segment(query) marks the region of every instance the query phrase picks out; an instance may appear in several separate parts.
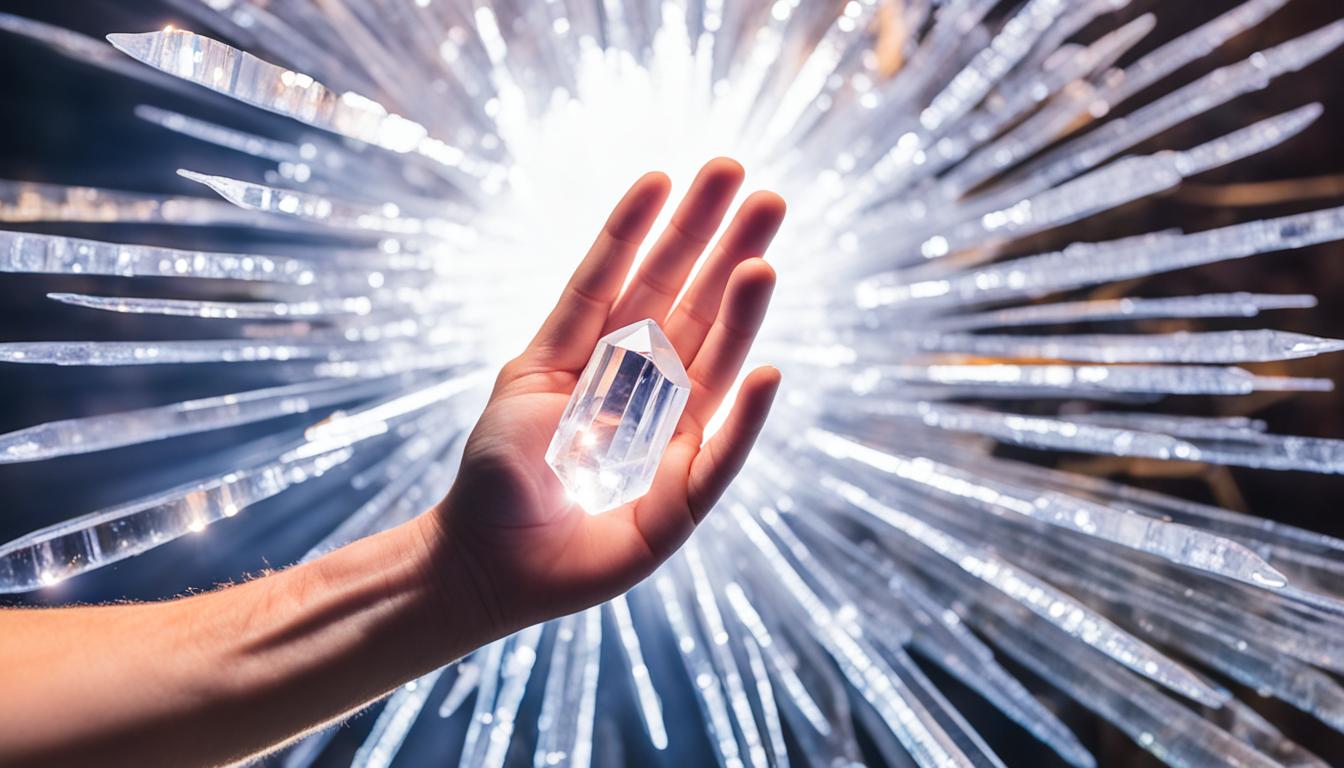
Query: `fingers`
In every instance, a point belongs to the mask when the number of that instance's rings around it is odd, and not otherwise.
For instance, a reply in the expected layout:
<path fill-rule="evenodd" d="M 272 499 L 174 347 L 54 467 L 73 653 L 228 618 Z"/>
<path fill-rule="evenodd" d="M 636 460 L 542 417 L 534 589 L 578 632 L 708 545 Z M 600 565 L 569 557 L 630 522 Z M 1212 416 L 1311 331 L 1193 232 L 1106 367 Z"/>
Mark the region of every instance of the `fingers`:
<path fill-rule="evenodd" d="M 692 384 L 690 397 L 678 429 L 700 435 L 735 381 L 765 316 L 776 281 L 775 271 L 763 259 L 755 258 L 741 263 L 732 273 L 716 318 L 687 372 Z"/>
<path fill-rule="evenodd" d="M 694 522 L 699 523 L 714 505 L 743 466 L 765 422 L 781 382 L 781 373 L 773 367 L 762 367 L 751 372 L 743 382 L 733 408 L 726 422 L 702 448 L 692 463 L 688 479 L 688 503 Z"/>
<path fill-rule="evenodd" d="M 665 325 L 665 331 L 684 361 L 689 365 L 695 358 L 718 314 L 721 301 L 730 276 L 739 263 L 763 255 L 782 223 L 786 209 L 784 200 L 772 192 L 756 192 L 747 198 Z"/>
<path fill-rule="evenodd" d="M 557 304 L 523 355 L 533 363 L 560 370 L 581 368 L 587 361 L 602 331 L 640 245 L 650 230 L 669 193 L 670 181 L 663 173 L 649 173 L 639 179 L 616 206 L 594 244 L 567 284 Z"/>
<path fill-rule="evenodd" d="M 706 246 L 717 230 L 743 181 L 745 172 L 740 164 L 728 158 L 714 158 L 702 168 L 671 219 L 669 225 L 647 255 L 626 292 L 618 301 L 604 330 L 608 332 L 645 318 L 664 320 Z"/>

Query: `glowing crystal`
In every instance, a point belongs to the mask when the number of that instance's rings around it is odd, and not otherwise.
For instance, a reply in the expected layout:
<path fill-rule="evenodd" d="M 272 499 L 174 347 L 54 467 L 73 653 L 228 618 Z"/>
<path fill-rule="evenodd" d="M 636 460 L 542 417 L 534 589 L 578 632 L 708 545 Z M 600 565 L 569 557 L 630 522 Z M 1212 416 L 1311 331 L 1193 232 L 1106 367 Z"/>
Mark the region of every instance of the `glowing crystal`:
<path fill-rule="evenodd" d="M 545 458 L 570 494 L 589 514 L 597 514 L 643 496 L 648 490 L 690 393 L 690 380 L 672 344 L 653 320 L 643 320 L 609 334 L 599 342 L 563 414 Z"/>

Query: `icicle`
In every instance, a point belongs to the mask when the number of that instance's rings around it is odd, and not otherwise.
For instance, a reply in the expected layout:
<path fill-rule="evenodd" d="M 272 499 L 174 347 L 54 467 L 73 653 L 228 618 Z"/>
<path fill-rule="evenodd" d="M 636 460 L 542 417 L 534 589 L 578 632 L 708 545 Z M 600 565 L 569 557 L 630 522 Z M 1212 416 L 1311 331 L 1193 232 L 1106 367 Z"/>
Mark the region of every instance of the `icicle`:
<path fill-rule="evenodd" d="M 483 691 L 477 705 L 478 719 L 473 719 L 472 728 L 480 730 L 473 736 L 469 736 L 460 761 L 460 765 L 499 768 L 504 764 L 506 752 L 513 734 L 514 722 L 537 657 L 537 648 L 542 632 L 541 625 L 523 630 L 505 641 L 498 671 L 501 683 L 494 691 L 493 702 Z"/>
<path fill-rule="evenodd" d="M 217 396 L 125 412 L 49 422 L 0 435 L 0 463 L 35 461 L 93 452 L 235 426 L 302 413 L 371 396 L 398 385 L 393 380 L 351 384 L 340 381 L 322 380 Z"/>
<path fill-rule="evenodd" d="M 732 720 L 720 678 L 716 673 L 704 647 L 705 639 L 693 629 L 671 576 L 655 576 L 655 584 L 662 599 L 665 616 L 676 640 L 683 662 L 693 684 L 709 730 L 712 744 L 722 765 L 743 765 L 741 751 L 732 727 Z"/>
<path fill-rule="evenodd" d="M 376 721 L 370 734 L 358 750 L 351 764 L 353 768 L 389 768 L 443 671 L 439 669 L 402 686 L 390 697 Z"/>
<path fill-rule="evenodd" d="M 773 637 L 737 582 L 729 582 L 724 588 L 724 594 L 737 616 L 753 637 L 758 648 L 765 652 L 772 661 L 771 672 L 780 679 L 785 691 L 812 727 L 821 735 L 830 735 L 831 728 L 821 710 L 791 666 L 784 662 L 779 654 L 775 652 Z"/>
<path fill-rule="evenodd" d="M 1276 77 L 1301 69 L 1324 56 L 1344 43 L 1344 23 L 1337 22 L 1309 34 L 1257 53 L 1242 62 L 1219 69 L 1190 84 L 1175 90 L 1129 115 L 1108 122 L 1097 130 L 1060 146 L 1019 170 L 1013 177 L 1022 180 L 1023 189 L 1038 189 L 1062 182 L 1171 127 L 1229 101 L 1237 96 L 1264 88 Z M 1289 113 L 1301 120 L 1314 105 Z"/>
<path fill-rule="evenodd" d="M 1316 297 L 1308 295 L 1273 295 L 1242 293 L 1233 293 L 1169 298 L 1129 298 L 1043 304 L 1011 308 L 976 314 L 954 316 L 934 321 L 934 325 L 941 330 L 954 331 L 1100 321 L 1180 318 L 1253 317 L 1266 310 L 1311 308 L 1317 305 Z"/>
<path fill-rule="evenodd" d="M 179 277 L 273 282 L 306 285 L 316 281 L 316 264 L 295 259 L 246 254 L 207 253 L 146 246 L 123 245 L 47 235 L 0 231 L 0 272 L 39 274 L 84 274 L 93 275 Z"/>
<path fill-rule="evenodd" d="M 459 763 L 460 768 L 467 768 L 472 764 L 467 761 L 477 754 L 484 732 L 488 729 L 493 718 L 499 690 L 500 675 L 504 659 L 504 651 L 511 641 L 511 637 L 497 640 L 478 650 L 474 655 L 480 657 L 480 676 L 477 688 L 476 698 L 467 732 L 464 738 L 461 757 Z"/>
<path fill-rule="evenodd" d="M 1271 768 L 1276 764 L 1264 755 L 1241 744 L 1227 734 L 1132 676 L 1111 674 L 1104 666 L 1092 664 L 1041 640 L 1032 638 L 1002 619 L 976 616 L 974 623 L 998 646 L 1003 648 L 1020 663 L 1059 687 L 1080 703 L 1106 717 L 1141 746 L 1170 765 L 1193 768 L 1229 760 L 1246 767 Z"/>
<path fill-rule="evenodd" d="M 1330 391 L 1333 385 L 1329 380 L 1255 375 L 1241 368 L 1208 366 L 1158 366 L 1142 365 L 1122 366 L 1014 365 L 994 363 L 990 364 L 934 364 L 926 366 L 876 366 L 865 369 L 851 379 L 851 389 L 861 395 L 880 390 L 886 382 L 932 383 L 951 387 L 978 388 L 991 397 L 1011 396 L 1014 390 L 1026 391 L 1032 398 L 1051 393 L 1073 397 L 1086 397 L 1096 394 L 1126 393 L 1240 395 L 1260 391 Z"/>
<path fill-rule="evenodd" d="M 184 485 L 164 492 L 40 529 L 0 546 L 0 594 L 40 588 L 138 554 L 185 535 L 200 532 L 212 522 L 235 515 L 245 507 L 280 493 L 293 485 L 320 476 L 348 460 L 354 451 L 346 446 L 308 455 L 296 448 L 270 464 L 233 471 L 221 477 Z"/>
<path fill-rule="evenodd" d="M 0 180 L 0 223 L 64 222 L 170 224 L 206 226 L 236 225 L 263 228 L 279 228 L 272 218 L 237 208 L 219 201 L 195 197 L 170 197 L 108 189 Z"/>
<path fill-rule="evenodd" d="M 1006 484 L 977 481 L 973 475 L 927 459 L 895 456 L 820 430 L 811 430 L 807 440 L 833 458 L 854 460 L 904 481 L 958 498 L 995 514 L 1015 514 L 1142 551 L 1194 569 L 1206 571 L 1263 588 L 1278 588 L 1288 585 L 1285 577 L 1253 552 L 1238 543 L 1192 528 L 1131 514 L 1056 492 L 1034 492 Z M 851 486 L 847 494 L 862 493 Z"/>
<path fill-rule="evenodd" d="M 272 139 L 226 127 L 179 113 L 148 105 L 138 105 L 135 109 L 136 116 L 167 129 L 214 145 L 234 150 L 245 154 L 279 163 L 300 162 L 311 157 L 317 151 L 311 146 L 305 147 Z"/>
<path fill-rule="evenodd" d="M 482 175 L 489 167 L 464 155 L 462 150 L 430 137 L 423 125 L 391 113 L 374 101 L 349 91 L 338 95 L 305 74 L 278 67 L 218 41 L 183 30 L 170 29 L 149 33 L 108 35 L 108 39 L 119 51 L 156 69 L 223 94 L 247 104 L 398 153 L 414 153 L 447 166 Z"/>
<path fill-rule="evenodd" d="M 895 275 L 869 278 L 859 284 L 856 291 L 857 304 L 862 308 L 913 302 L 949 303 L 981 303 L 1021 296 L 1042 296 L 1059 291 L 1150 275 L 1262 253 L 1300 248 L 1344 238 L 1344 207 L 1278 218 L 1256 221 L 1189 235 L 1156 234 L 1104 243 L 1079 243 L 1057 252 L 1004 262 L 948 279 L 922 281 L 906 284 Z"/>
<path fill-rule="evenodd" d="M 919 765 L 927 766 L 968 763 L 968 759 L 917 701 L 913 701 L 901 682 L 861 639 L 853 637 L 837 624 L 834 617 L 787 562 L 766 534 L 740 506 L 732 506 L 734 519 L 764 556 L 773 573 L 782 580 L 782 587 L 792 593 L 811 623 L 814 637 L 825 646 L 855 688 L 878 712 L 887 726 Z"/>
<path fill-rule="evenodd" d="M 223 340 L 116 342 L 67 341 L 57 342 L 14 342 L 0 343 L 0 362 L 68 366 L 112 366 L 223 363 L 247 363 L 267 361 L 314 360 L 336 361 L 361 357 L 360 345 L 342 341 L 331 343 L 310 343 L 296 337 L 292 342 L 283 341 Z"/>
<path fill-rule="evenodd" d="M 128 314 L 147 314 L 214 319 L 240 319 L 257 320 L 303 318 L 323 318 L 342 315 L 368 315 L 372 308 L 372 301 L 367 297 L 334 298 L 299 302 L 230 302 L 102 296 L 67 293 L 50 293 L 47 298 L 69 305 Z"/>
<path fill-rule="evenodd" d="M 561 766 L 568 768 L 588 768 L 592 759 L 593 737 L 601 639 L 601 607 L 590 609 L 562 620 L 556 650 L 552 650 L 552 670 L 546 682 L 546 697 L 538 723 L 539 735 L 533 762 L 534 767 Z M 569 625 L 570 638 L 565 640 L 565 652 L 569 659 L 556 671 L 559 637 L 564 637 L 566 621 Z"/>
<path fill-rule="evenodd" d="M 626 595 L 619 595 L 608 603 L 618 630 L 618 635 L 626 655 L 641 717 L 651 743 L 656 749 L 663 750 L 668 747 L 668 738 L 663 718 L 661 702 L 657 692 L 651 681 L 648 669 L 644 662 L 640 641 L 633 622 Z"/>
<path fill-rule="evenodd" d="M 277 494 L 294 485 L 322 475 L 352 458 L 356 444 L 388 433 L 394 422 L 474 388 L 481 382 L 479 375 L 455 377 L 404 395 L 367 405 L 349 414 L 337 414 L 308 430 L 304 440 L 287 445 L 265 462 L 221 476 L 183 485 L 160 493 L 40 529 L 0 547 L 0 592 L 25 591 L 48 585 L 143 552 L 184 535 L 200 531 L 216 520 L 234 516 L 245 507 Z"/>
<path fill-rule="evenodd" d="M 1249 0 L 1209 22 L 1162 45 L 1116 75 L 1114 84 L 1110 86 L 1106 101 L 1110 105 L 1118 104 L 1178 70 L 1183 66 L 1211 53 L 1230 39 L 1255 26 L 1288 3 L 1288 0 Z"/>
<path fill-rule="evenodd" d="M 883 577 L 891 591 L 876 597 L 891 606 L 888 596 L 896 597 L 895 605 L 909 609 L 909 622 L 915 629 L 910 644 L 933 662 L 987 699 L 998 709 L 1053 749 L 1072 765 L 1088 768 L 1095 766 L 1095 760 L 1064 725 L 1012 676 L 996 663 L 994 653 L 970 632 L 955 611 L 938 606 L 935 599 L 908 582 L 891 560 L 874 551 L 877 547 L 855 545 L 819 516 L 789 514 L 788 519 L 826 537 L 827 542 L 856 564 L 863 563 L 862 574 L 856 577 L 868 583 L 875 573 Z"/>
<path fill-rule="evenodd" d="M 244 209 L 293 217 L 336 228 L 370 232 L 378 235 L 423 236 L 460 243 L 469 243 L 476 233 L 456 223 L 441 219 L 424 219 L 401 216 L 398 205 L 390 202 L 376 208 L 335 200 L 325 196 L 280 189 L 264 185 L 179 169 L 180 176 L 205 185 L 232 203 Z"/>
<path fill-rule="evenodd" d="M 775 705 L 774 693 L 764 659 L 757 645 L 749 636 L 742 640 L 748 659 L 748 668 L 757 685 L 757 701 L 762 709 L 765 726 L 768 735 L 772 765 L 785 766 L 790 765 L 785 737 L 779 715 Z"/>
<path fill-rule="evenodd" d="M 457 676 L 445 697 L 438 710 L 438 717 L 443 718 L 452 717 L 461 707 L 475 690 L 480 681 L 482 671 L 479 663 L 469 660 L 465 660 L 457 664 Z"/>
<path fill-rule="evenodd" d="M 1311 357 L 1344 349 L 1344 341 L 1269 330 L 1197 332 L 1146 335 L 1008 336 L 945 334 L 934 337 L 924 347 L 929 351 L 968 353 L 988 357 L 1011 357 L 1067 360 L 1104 363 L 1222 363 L 1263 362 Z"/>
<path fill-rule="evenodd" d="M 1182 667 L 1072 598 L 1026 572 L 990 555 L 967 546 L 946 533 L 880 503 L 856 487 L 840 481 L 824 479 L 824 486 L 840 494 L 844 500 L 914 539 L 978 579 L 982 580 L 1067 633 L 1136 672 L 1188 697 L 1210 706 L 1218 707 L 1224 698 Z"/>
<path fill-rule="evenodd" d="M 174 81 L 161 73 L 136 66 L 119 55 L 102 41 L 70 30 L 7 13 L 0 13 L 0 30 L 48 45 L 54 50 L 71 58 L 123 76 L 161 85 L 173 85 Z"/>
<path fill-rule="evenodd" d="M 1031 49 L 1037 40 L 1069 5 L 1062 0 L 1032 0 L 1007 23 L 1001 33 L 964 69 L 951 79 L 949 87 L 933 99 L 931 103 L 919 116 L 920 125 L 927 131 L 936 132 L 947 124 L 963 116 L 987 94 L 990 88 L 1021 60 Z"/>
<path fill-rule="evenodd" d="M 700 620 L 710 641 L 709 657 L 724 687 L 735 726 L 742 733 L 748 764 L 762 768 L 766 767 L 768 754 L 753 712 L 753 703 L 729 644 L 730 638 L 713 593 L 709 578 L 697 546 L 691 541 L 684 550 L 684 559 L 689 572 L 695 602 L 699 609 Z"/>

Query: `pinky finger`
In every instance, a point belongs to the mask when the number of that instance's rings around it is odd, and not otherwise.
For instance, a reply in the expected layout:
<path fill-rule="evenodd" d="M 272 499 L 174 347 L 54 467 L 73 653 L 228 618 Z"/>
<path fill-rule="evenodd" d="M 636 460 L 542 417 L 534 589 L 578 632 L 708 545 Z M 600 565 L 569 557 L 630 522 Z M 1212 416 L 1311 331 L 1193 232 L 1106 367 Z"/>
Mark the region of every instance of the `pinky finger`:
<path fill-rule="evenodd" d="M 694 519 L 698 522 L 707 514 L 743 466 L 765 422 L 781 381 L 781 375 L 777 368 L 761 367 L 752 371 L 743 382 L 733 407 L 725 423 L 705 444 L 692 464 L 688 480 L 688 503 Z"/>

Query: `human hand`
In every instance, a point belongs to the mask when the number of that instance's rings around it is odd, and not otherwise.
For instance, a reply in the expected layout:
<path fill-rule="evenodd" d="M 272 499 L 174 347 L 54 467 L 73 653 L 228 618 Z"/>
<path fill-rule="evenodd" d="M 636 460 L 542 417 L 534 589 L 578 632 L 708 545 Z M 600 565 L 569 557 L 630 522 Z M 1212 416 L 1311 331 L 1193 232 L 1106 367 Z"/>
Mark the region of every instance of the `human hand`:
<path fill-rule="evenodd" d="M 621 292 L 635 256 L 670 193 L 667 176 L 655 172 L 640 178 L 620 201 L 547 320 L 522 354 L 503 367 L 485 410 L 467 442 L 458 478 L 446 498 L 421 520 L 443 578 L 470 581 L 458 588 L 474 592 L 494 636 L 598 603 L 628 589 L 651 572 L 683 543 L 740 469 L 765 419 L 781 378 L 776 368 L 758 368 L 747 376 L 724 427 L 702 446 L 705 427 L 734 383 L 765 313 L 775 282 L 774 270 L 761 259 L 784 218 L 785 202 L 776 194 L 760 191 L 747 198 L 677 305 L 672 306 L 743 182 L 744 171 L 736 162 L 721 157 L 706 164 L 627 288 Z M 693 380 L 689 400 L 647 496 L 592 517 L 570 499 L 544 459 L 554 429 L 600 336 L 646 317 L 660 322 Z"/>

